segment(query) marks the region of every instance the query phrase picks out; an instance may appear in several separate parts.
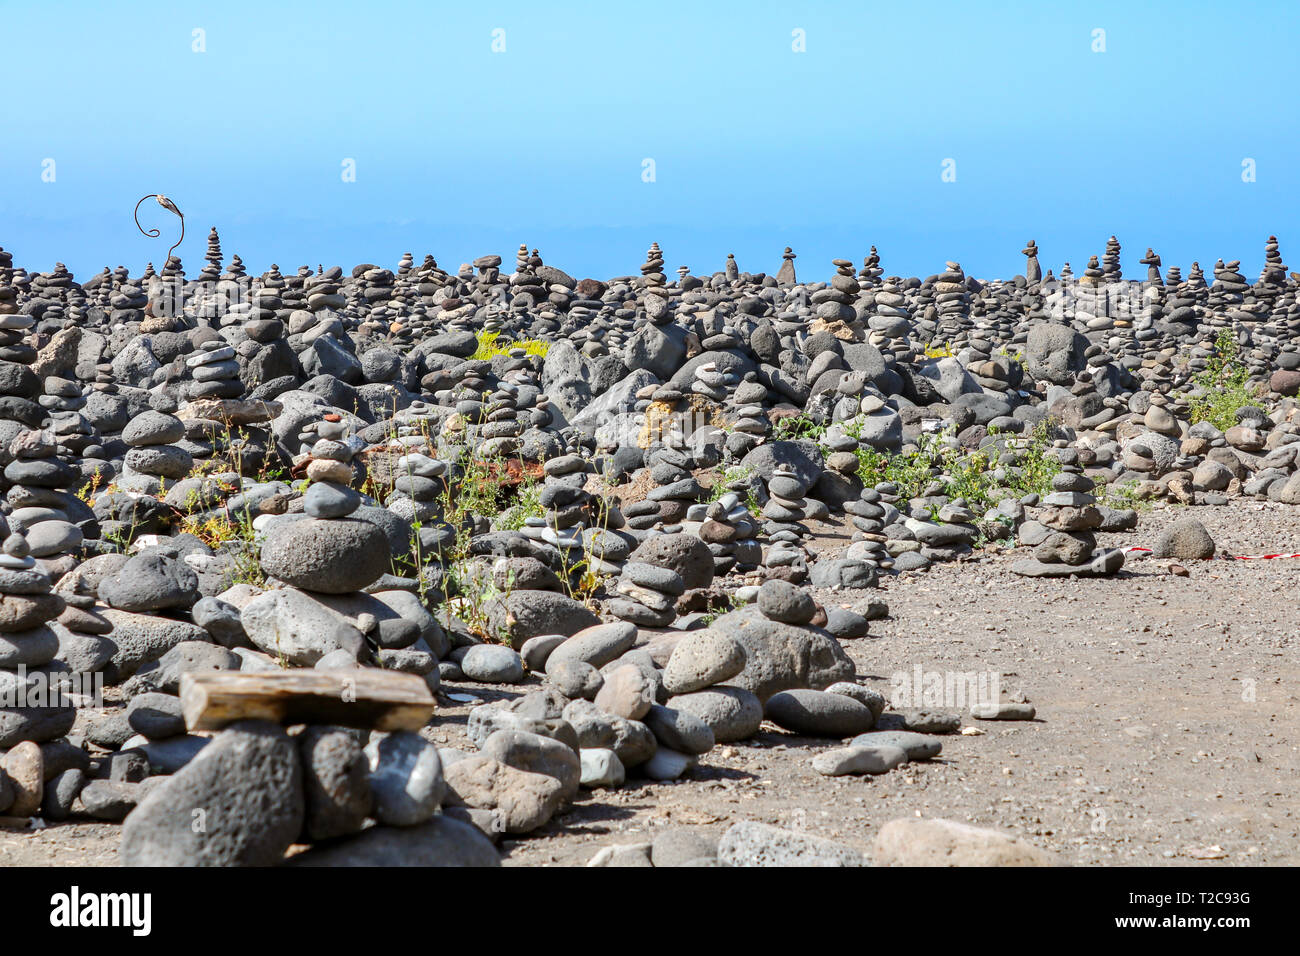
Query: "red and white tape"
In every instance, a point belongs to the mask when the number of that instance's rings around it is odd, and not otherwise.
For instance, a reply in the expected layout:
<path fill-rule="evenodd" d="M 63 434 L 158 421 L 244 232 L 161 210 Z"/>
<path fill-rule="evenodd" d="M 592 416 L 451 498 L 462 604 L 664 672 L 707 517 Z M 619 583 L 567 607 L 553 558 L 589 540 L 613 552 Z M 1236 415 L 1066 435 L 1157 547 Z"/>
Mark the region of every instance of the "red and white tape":
<path fill-rule="evenodd" d="M 1220 557 L 1225 560 L 1254 560 L 1284 558 L 1300 558 L 1300 552 L 1294 553 L 1277 553 L 1250 555 L 1224 555 Z M 1130 547 L 1124 549 L 1125 553 L 1132 553 L 1139 552 L 1148 553 L 1153 550 L 1150 548 L 1134 546 Z"/>

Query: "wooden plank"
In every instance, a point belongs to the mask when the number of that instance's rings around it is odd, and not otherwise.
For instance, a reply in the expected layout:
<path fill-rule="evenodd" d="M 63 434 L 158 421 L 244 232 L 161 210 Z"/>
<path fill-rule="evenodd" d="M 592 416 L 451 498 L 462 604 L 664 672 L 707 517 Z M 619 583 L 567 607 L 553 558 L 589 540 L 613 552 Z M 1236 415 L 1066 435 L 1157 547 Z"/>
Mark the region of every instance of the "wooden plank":
<path fill-rule="evenodd" d="M 422 676 L 392 671 L 368 668 L 351 670 L 319 671 L 309 669 L 251 673 L 232 671 L 214 671 L 183 674 L 180 685 L 182 711 L 189 731 L 216 730 L 238 720 L 259 719 L 284 724 L 325 724 L 386 731 L 419 729 L 427 723 L 436 706 L 433 696 Z"/>

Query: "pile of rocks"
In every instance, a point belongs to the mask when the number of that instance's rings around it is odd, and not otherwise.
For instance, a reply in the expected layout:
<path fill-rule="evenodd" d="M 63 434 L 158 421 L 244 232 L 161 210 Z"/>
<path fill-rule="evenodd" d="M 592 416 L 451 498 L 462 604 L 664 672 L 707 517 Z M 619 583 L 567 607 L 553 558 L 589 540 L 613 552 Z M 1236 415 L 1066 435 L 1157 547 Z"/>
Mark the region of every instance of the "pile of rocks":
<path fill-rule="evenodd" d="M 3 618 L 0 622 L 0 686 L 6 702 L 0 708 L 0 749 L 8 749 L 24 741 L 40 743 L 65 735 L 72 727 L 76 714 L 67 689 L 58 675 L 68 673 L 66 666 L 56 661 L 60 651 L 60 637 L 47 625 L 65 611 L 64 599 L 51 592 L 51 578 L 37 566 L 23 535 L 6 531 L 0 561 L 0 602 Z M 11 811 L 13 817 L 25 814 Z"/>
<path fill-rule="evenodd" d="M 157 496 L 162 492 L 164 482 L 180 480 L 188 476 L 195 462 L 191 453 L 179 444 L 186 438 L 186 425 L 173 415 L 151 410 L 143 412 L 131 419 L 122 432 L 121 440 L 131 449 L 126 453 L 118 483 L 121 490 Z"/>
<path fill-rule="evenodd" d="M 1041 501 L 1042 508 L 1036 527 L 1031 530 L 1022 524 L 1021 540 L 1034 546 L 1033 559 L 1016 563 L 1012 569 L 1020 575 L 1042 577 L 1073 575 L 1078 576 L 1102 576 L 1116 574 L 1124 565 L 1123 549 L 1109 549 L 1098 553 L 1094 532 L 1102 526 L 1103 516 L 1096 506 L 1096 498 L 1091 494 L 1096 484 L 1089 478 L 1068 466 L 1052 479 L 1052 492 Z"/>
<path fill-rule="evenodd" d="M 0 686 L 15 689 L 46 673 L 99 673 L 114 690 L 109 706 L 79 729 L 73 705 L 0 708 L 2 814 L 126 820 L 123 857 L 133 862 L 281 862 L 292 843 L 311 846 L 289 862 L 496 861 L 491 838 L 543 828 L 582 790 L 678 779 L 708 761 L 711 748 L 770 732 L 835 743 L 812 760 L 818 774 L 878 773 L 936 755 L 955 715 L 896 712 L 859 682 L 841 643 L 865 636 L 881 580 L 972 556 L 985 542 L 1015 539 L 1034 554 L 1012 568 L 1029 576 L 1108 576 L 1122 571 L 1124 549 L 1099 547 L 1099 534 L 1132 531 L 1138 515 L 1105 506 L 1109 489 L 1209 507 L 1243 496 L 1300 504 L 1298 290 L 1270 236 L 1259 284 L 1248 284 L 1235 261 L 1217 263 L 1212 287 L 1194 263 L 1185 279 L 1148 249 L 1146 280 L 1124 279 L 1114 236 L 1082 274 L 1043 272 L 1036 242 L 1027 243 L 1025 275 L 979 282 L 953 262 L 933 277 L 887 277 L 874 246 L 860 270 L 837 258 L 829 282 L 798 282 L 789 248 L 776 275 L 741 271 L 731 256 L 714 274 L 669 269 L 656 243 L 636 276 L 575 280 L 521 244 L 509 276 L 493 254 L 451 272 L 407 253 L 393 271 L 373 264 L 249 274 L 236 255 L 226 270 L 214 230 L 203 270 L 190 282 L 177 258 L 140 277 L 106 269 L 81 286 L 64 267 L 29 277 L 0 252 L 0 426 L 5 544 L 0 560 Z M 207 670 L 238 675 L 395 672 L 414 675 L 428 693 L 494 695 L 441 753 L 412 731 L 315 723 L 235 725 L 213 735 L 185 719 L 183 678 Z M 1258 395 L 1207 422 L 1205 373 L 1235 360 Z M 1152 549 L 1161 561 L 1211 557 L 1217 548 L 1197 522 L 1173 526 Z M 181 833 L 184 816 L 221 796 L 233 818 L 207 836 Z M 769 854 L 772 841 L 740 833 L 713 857 L 725 863 Z M 977 456 L 981 487 L 962 488 L 956 466 Z M 831 593 L 859 611 L 817 603 Z"/>

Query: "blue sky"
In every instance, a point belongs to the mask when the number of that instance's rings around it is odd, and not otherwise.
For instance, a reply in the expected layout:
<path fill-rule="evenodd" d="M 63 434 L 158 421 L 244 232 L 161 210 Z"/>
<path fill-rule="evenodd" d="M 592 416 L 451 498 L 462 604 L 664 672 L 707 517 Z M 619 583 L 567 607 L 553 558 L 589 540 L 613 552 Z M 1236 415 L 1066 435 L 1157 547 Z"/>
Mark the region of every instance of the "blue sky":
<path fill-rule="evenodd" d="M 180 252 L 191 274 L 200 269 L 208 227 L 217 225 L 226 257 L 237 251 L 252 271 L 370 261 L 394 267 L 403 252 L 432 253 L 446 269 L 492 251 L 511 261 L 520 241 L 576 276 L 634 274 L 652 239 L 663 247 L 670 270 L 715 271 L 732 251 L 743 270 L 776 271 L 784 245 L 793 245 L 802 278 L 827 278 L 835 256 L 859 262 L 874 243 L 888 274 L 929 275 L 954 258 L 972 274 L 994 278 L 1022 271 L 1024 240 L 1037 239 L 1045 269 L 1070 260 L 1077 272 L 1113 232 L 1123 244 L 1125 273 L 1146 275 L 1138 259 L 1152 245 L 1169 265 L 1239 258 L 1252 281 L 1259 274 L 1266 235 L 1278 233 L 1287 266 L 1300 269 L 1300 127 L 1293 98 L 1300 87 L 1300 3 L 1050 3 L 845 2 L 465 3 L 2 3 L 7 91 L 0 110 L 0 243 L 28 268 L 48 269 L 61 259 L 82 279 L 106 265 L 140 270 L 174 241 L 175 220 L 155 208 L 141 211 L 165 236 L 152 241 L 136 233 L 130 211 L 141 194 L 163 191 L 185 211 L 188 233 Z M 1242 182 L 1244 159 L 1255 161 L 1256 182 Z M 955 160 L 956 182 L 941 180 L 945 159 Z M 355 160 L 355 183 L 341 177 L 345 159 Z M 804 31 L 806 53 L 792 50 L 794 30 Z M 195 29 L 202 29 L 207 52 L 193 52 Z M 505 52 L 491 49 L 496 29 L 504 30 Z M 642 181 L 646 158 L 654 159 L 654 182 Z M 41 181 L 47 159 L 54 159 L 54 182 Z M 1104 30 L 1105 52 L 1093 52 L 1096 29 Z"/>

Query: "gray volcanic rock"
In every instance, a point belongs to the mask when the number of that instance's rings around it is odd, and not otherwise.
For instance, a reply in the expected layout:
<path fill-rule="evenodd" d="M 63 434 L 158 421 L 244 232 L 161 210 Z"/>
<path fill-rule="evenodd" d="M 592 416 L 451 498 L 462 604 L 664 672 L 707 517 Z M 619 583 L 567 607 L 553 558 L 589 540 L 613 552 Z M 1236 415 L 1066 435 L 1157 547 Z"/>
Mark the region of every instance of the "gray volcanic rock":
<path fill-rule="evenodd" d="M 847 696 L 808 689 L 794 689 L 773 694 L 765 704 L 765 717 L 787 730 L 808 735 L 841 738 L 850 737 L 870 729 L 876 720 L 869 707 Z"/>
<path fill-rule="evenodd" d="M 817 628 L 792 626 L 768 619 L 756 609 L 746 608 L 723 616 L 711 625 L 714 629 L 733 638 L 743 647 L 746 657 L 745 669 L 728 680 L 731 684 L 751 690 L 763 701 L 781 691 L 799 688 L 822 689 L 838 681 L 852 680 L 855 673 L 854 665 L 832 635 Z"/>
<path fill-rule="evenodd" d="M 389 566 L 389 545 L 384 533 L 372 523 L 348 518 L 325 520 L 309 519 L 273 525 L 261 549 L 261 564 L 266 573 L 296 587 L 328 594 L 342 594 L 360 590 L 377 580 Z"/>
<path fill-rule="evenodd" d="M 1032 326 L 1025 344 L 1025 360 L 1030 374 L 1034 379 L 1045 380 L 1060 385 L 1070 385 L 1074 375 L 1086 367 L 1085 353 L 1088 346 L 1088 340 L 1067 326 L 1047 323 Z"/>
<path fill-rule="evenodd" d="M 550 591 L 536 591 L 520 590 L 490 600 L 485 606 L 484 610 L 494 633 L 508 637 L 513 648 L 517 650 L 528 640 L 537 636 L 551 634 L 574 635 L 583 630 L 600 624 L 599 618 L 584 606 L 566 595 Z"/>
<path fill-rule="evenodd" d="M 180 559 L 154 553 L 132 557 L 115 574 L 102 580 L 99 586 L 99 597 L 109 606 L 123 611 L 142 612 L 191 607 L 199 598 L 198 575 Z"/>
<path fill-rule="evenodd" d="M 756 822 L 742 821 L 732 825 L 723 835 L 718 845 L 717 856 L 722 865 L 754 867 L 860 867 L 869 865 L 867 859 L 860 853 L 845 845 L 821 838 Z"/>
<path fill-rule="evenodd" d="M 1180 518 L 1163 530 L 1157 537 L 1152 548 L 1152 556 L 1158 558 L 1176 558 L 1186 560 L 1196 560 L 1213 558 L 1216 552 L 1215 542 L 1201 523 L 1194 518 Z"/>
<path fill-rule="evenodd" d="M 288 866 L 315 867 L 492 867 L 500 866 L 500 859 L 490 840 L 478 828 L 441 814 L 413 827 L 374 826 L 350 838 L 319 845 L 293 857 L 288 862 Z"/>
<path fill-rule="evenodd" d="M 295 744 L 280 728 L 258 721 L 236 723 L 221 733 L 170 779 L 147 795 L 125 821 L 120 855 L 127 866 L 265 866 L 277 864 L 303 828 L 304 808 L 302 772 Z"/>

